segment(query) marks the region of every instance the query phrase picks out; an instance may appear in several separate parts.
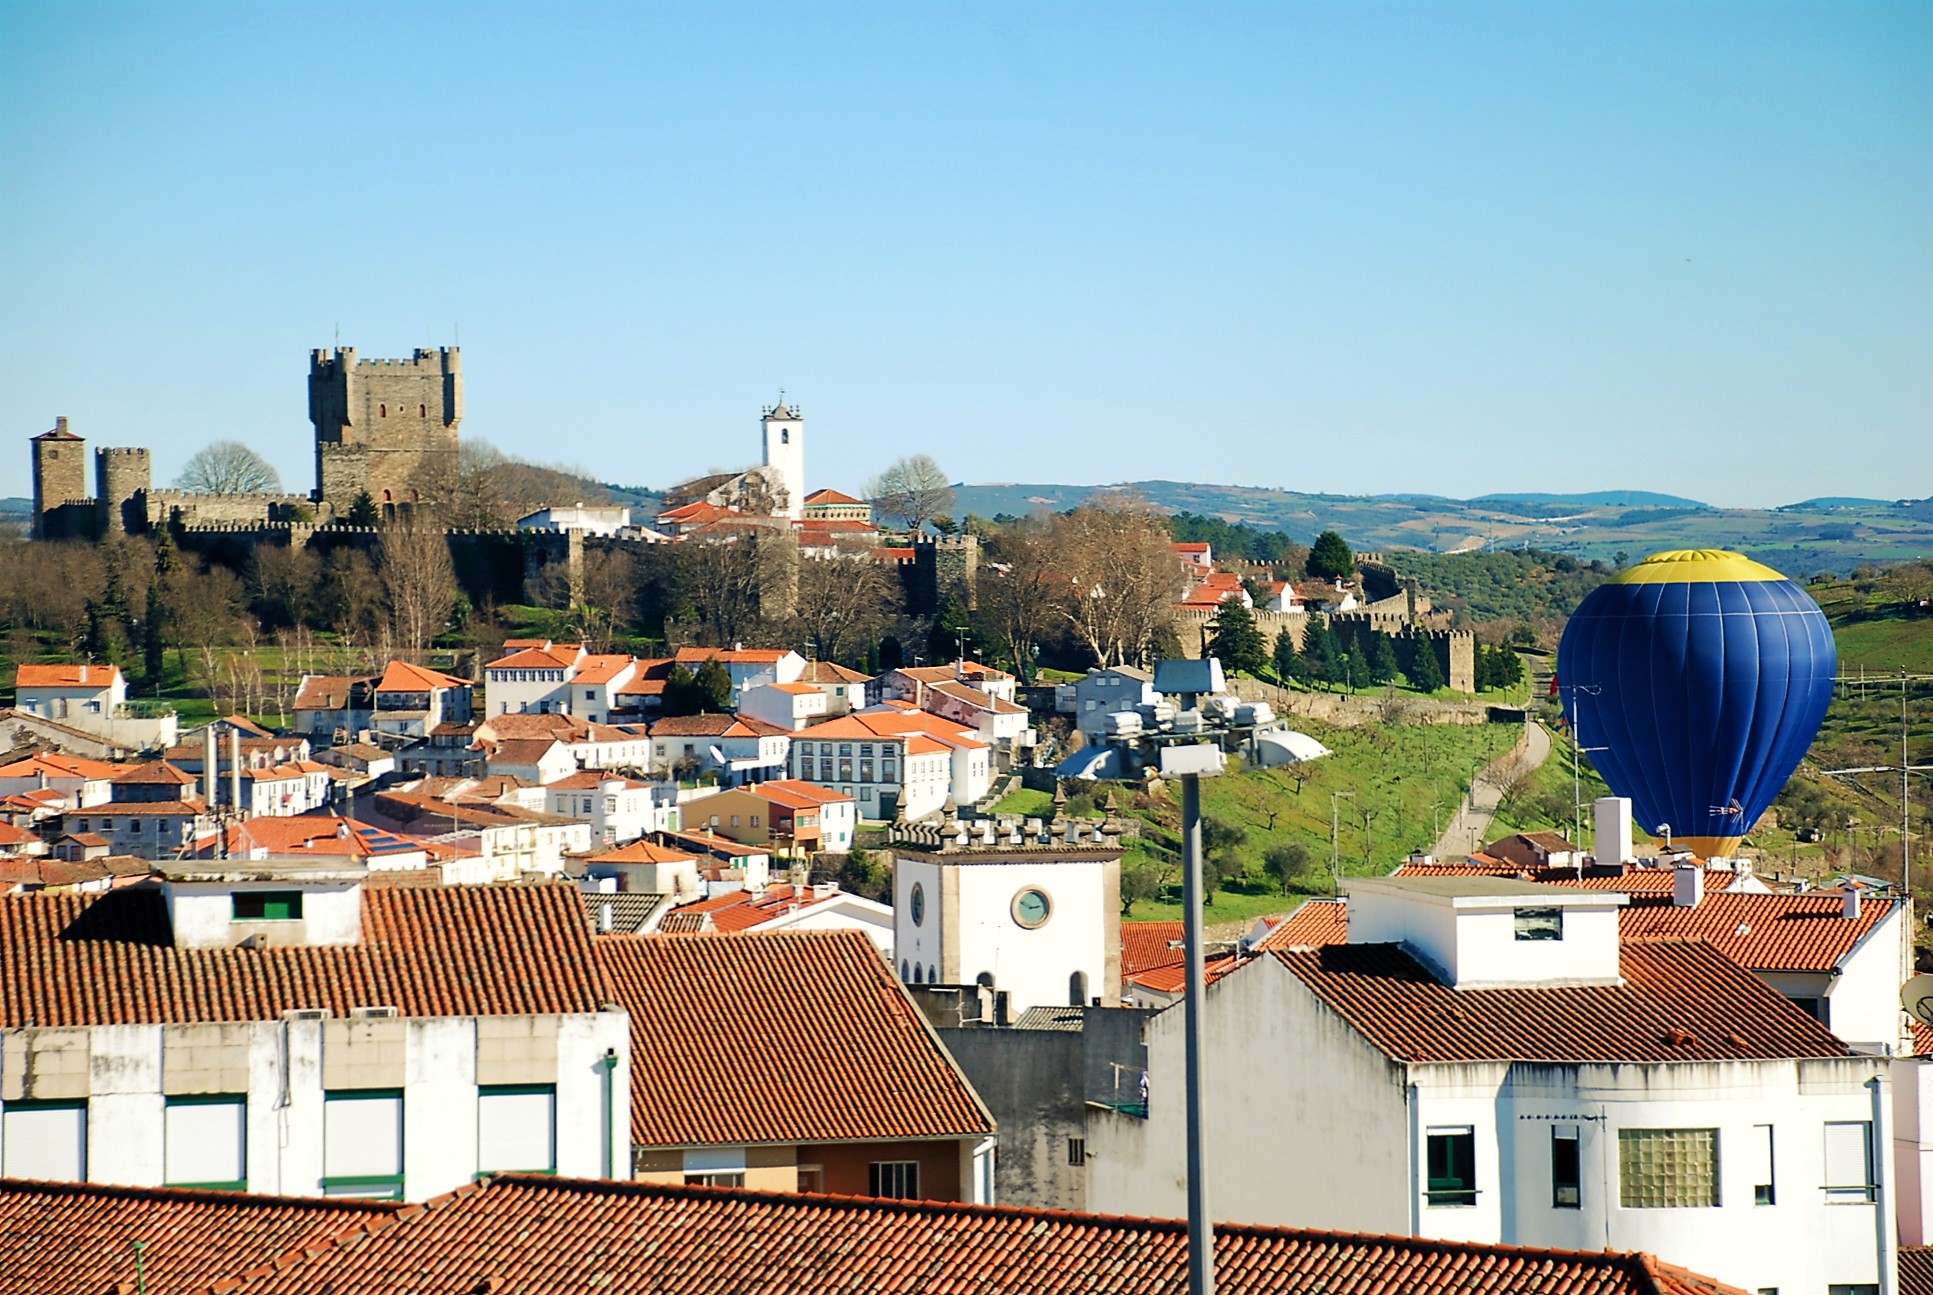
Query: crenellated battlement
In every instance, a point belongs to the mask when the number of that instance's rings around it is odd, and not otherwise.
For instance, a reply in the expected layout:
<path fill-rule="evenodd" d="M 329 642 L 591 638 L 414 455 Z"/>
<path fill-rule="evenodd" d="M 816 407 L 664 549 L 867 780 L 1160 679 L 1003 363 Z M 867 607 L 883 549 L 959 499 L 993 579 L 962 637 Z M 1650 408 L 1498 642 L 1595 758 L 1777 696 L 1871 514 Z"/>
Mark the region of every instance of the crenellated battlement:
<path fill-rule="evenodd" d="M 325 348 L 311 349 L 311 374 L 321 374 L 343 369 L 375 376 L 413 372 L 438 375 L 455 372 L 460 366 L 460 347 L 416 348 L 410 358 L 379 358 L 359 359 L 354 348 Z"/>

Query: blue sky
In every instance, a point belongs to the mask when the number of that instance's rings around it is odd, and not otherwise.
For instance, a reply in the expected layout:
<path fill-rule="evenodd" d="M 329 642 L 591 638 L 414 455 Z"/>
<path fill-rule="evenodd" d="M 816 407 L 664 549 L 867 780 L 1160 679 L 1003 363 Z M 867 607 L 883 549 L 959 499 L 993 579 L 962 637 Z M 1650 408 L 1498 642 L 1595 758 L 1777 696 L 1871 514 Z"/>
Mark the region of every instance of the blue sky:
<path fill-rule="evenodd" d="M 1933 481 L 1933 4 L 1204 4 L 169 5 L 0 2 L 0 426 L 18 447 L 0 457 L 0 495 L 29 493 L 25 440 L 65 413 L 94 444 L 151 444 L 160 478 L 213 438 L 250 441 L 301 491 L 314 485 L 304 390 L 308 348 L 342 341 L 373 357 L 462 339 L 468 436 L 624 483 L 656 486 L 755 458 L 758 410 L 784 387 L 807 413 L 810 483 L 850 488 L 900 453 L 931 452 L 956 479 L 1095 482 L 1164 477 L 1332 492 L 1653 489 L 1761 507 L 1817 495 L 1920 496 Z"/>

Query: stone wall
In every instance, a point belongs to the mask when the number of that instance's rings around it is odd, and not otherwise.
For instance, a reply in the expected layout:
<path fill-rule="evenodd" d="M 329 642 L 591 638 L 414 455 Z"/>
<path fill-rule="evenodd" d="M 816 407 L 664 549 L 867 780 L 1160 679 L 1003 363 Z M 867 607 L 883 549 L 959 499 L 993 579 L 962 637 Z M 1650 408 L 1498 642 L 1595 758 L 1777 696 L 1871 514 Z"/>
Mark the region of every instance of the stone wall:
<path fill-rule="evenodd" d="M 379 503 L 416 502 L 425 482 L 453 479 L 462 409 L 462 380 L 459 348 L 417 349 L 409 360 L 357 360 L 354 348 L 312 351 L 309 384 L 309 414 L 316 433 L 318 496 L 343 512 L 364 489 Z"/>
<path fill-rule="evenodd" d="M 151 488 L 151 462 L 149 449 L 134 447 L 102 447 L 95 451 L 96 477 L 96 498 L 99 517 L 96 531 L 104 537 L 147 530 L 147 518 L 139 498 Z"/>

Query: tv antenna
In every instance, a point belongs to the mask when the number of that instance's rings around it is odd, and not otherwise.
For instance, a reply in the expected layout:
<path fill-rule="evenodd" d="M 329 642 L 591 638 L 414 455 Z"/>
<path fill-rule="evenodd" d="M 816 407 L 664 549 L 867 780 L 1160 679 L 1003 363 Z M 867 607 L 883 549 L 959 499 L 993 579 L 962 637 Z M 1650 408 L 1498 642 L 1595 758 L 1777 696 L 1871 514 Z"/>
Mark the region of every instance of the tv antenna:
<path fill-rule="evenodd" d="M 1908 731 L 1907 686 L 1909 678 L 1920 678 L 1924 676 L 1909 676 L 1903 666 L 1898 673 L 1900 688 L 1901 722 L 1900 750 L 1902 763 L 1898 766 L 1865 766 L 1821 771 L 1828 776 L 1841 777 L 1870 773 L 1899 773 L 1901 780 L 1901 862 L 1900 885 L 1902 894 L 1910 894 L 1910 774 L 1916 772 L 1933 772 L 1933 765 L 1911 766 L 1908 753 Z"/>

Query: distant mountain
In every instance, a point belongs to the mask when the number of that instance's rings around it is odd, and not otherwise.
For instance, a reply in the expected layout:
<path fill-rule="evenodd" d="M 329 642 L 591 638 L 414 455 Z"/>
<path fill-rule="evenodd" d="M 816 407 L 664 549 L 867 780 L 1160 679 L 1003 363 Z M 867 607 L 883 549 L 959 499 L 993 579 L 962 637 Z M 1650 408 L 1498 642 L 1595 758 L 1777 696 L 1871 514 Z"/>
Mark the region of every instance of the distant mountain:
<path fill-rule="evenodd" d="M 1280 532 L 1305 545 L 1324 529 L 1338 530 L 1357 550 L 1413 550 L 1442 553 L 1531 547 L 1587 559 L 1635 558 L 1674 547 L 1736 549 L 1789 574 L 1844 573 L 1863 562 L 1933 557 L 1933 501 L 1892 503 L 1854 500 L 1809 501 L 1779 509 L 1724 509 L 1679 496 L 1646 491 L 1511 493 L 1461 500 L 1426 494 L 1359 496 L 1310 494 L 1259 487 L 1148 480 L 1102 486 L 1010 482 L 956 486 L 956 511 L 988 517 L 1066 510 L 1092 497 L 1139 496 L 1166 513 L 1197 513 Z"/>
<path fill-rule="evenodd" d="M 14 497 L 0 498 L 0 516 L 9 515 L 15 515 L 26 516 L 31 514 L 32 508 L 32 502 L 30 498 Z"/>
<path fill-rule="evenodd" d="M 1863 509 L 1886 508 L 1892 506 L 1893 501 L 1888 501 L 1857 497 L 1818 497 L 1778 507 L 1777 512 L 1794 512 L 1823 511 L 1843 509 Z"/>

